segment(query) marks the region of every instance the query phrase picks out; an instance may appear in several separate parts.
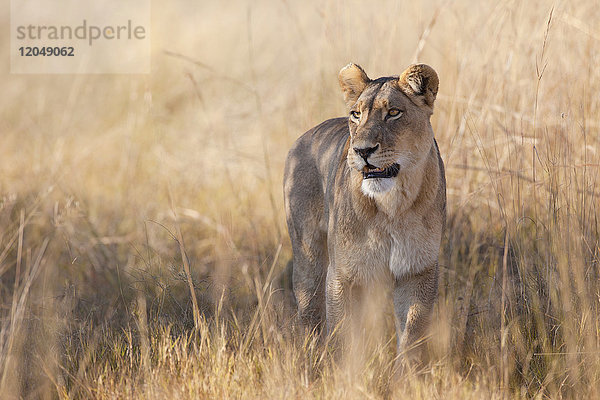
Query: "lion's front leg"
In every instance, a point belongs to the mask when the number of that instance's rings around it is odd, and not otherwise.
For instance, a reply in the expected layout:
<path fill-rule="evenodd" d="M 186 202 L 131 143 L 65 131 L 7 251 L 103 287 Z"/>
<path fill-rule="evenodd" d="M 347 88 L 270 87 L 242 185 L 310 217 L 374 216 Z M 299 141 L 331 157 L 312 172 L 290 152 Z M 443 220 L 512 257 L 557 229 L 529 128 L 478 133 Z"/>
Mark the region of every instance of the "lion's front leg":
<path fill-rule="evenodd" d="M 418 274 L 397 280 L 393 293 L 393 297 L 396 320 L 397 341 L 398 347 L 399 360 L 408 361 L 418 361 L 420 358 L 422 340 L 426 333 L 426 329 L 429 323 L 431 312 L 437 295 L 438 279 L 438 267 L 437 264 L 429 268 Z"/>
<path fill-rule="evenodd" d="M 348 295 L 346 286 L 337 272 L 334 267 L 330 265 L 327 272 L 326 285 L 326 313 L 327 335 L 338 337 L 343 336 L 343 325 L 347 310 L 347 297 Z"/>

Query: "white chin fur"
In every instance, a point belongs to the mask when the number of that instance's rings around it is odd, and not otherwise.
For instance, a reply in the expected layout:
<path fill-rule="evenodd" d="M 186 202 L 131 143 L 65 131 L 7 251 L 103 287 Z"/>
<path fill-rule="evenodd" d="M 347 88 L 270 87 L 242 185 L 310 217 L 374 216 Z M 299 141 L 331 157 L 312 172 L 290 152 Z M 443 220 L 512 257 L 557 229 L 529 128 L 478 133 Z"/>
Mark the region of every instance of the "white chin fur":
<path fill-rule="evenodd" d="M 362 191 L 366 196 L 373 197 L 377 195 L 382 194 L 390 190 L 394 186 L 394 182 L 395 178 L 374 178 L 370 179 L 363 179 L 361 187 Z"/>

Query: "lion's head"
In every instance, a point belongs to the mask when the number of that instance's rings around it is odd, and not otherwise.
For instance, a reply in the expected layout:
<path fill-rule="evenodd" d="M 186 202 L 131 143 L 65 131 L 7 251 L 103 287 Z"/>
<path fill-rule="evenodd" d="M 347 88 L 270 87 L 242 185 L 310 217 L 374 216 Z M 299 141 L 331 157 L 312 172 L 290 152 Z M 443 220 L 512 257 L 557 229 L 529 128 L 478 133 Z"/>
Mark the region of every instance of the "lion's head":
<path fill-rule="evenodd" d="M 438 89 L 438 78 L 436 72 L 429 66 L 422 64 L 412 65 L 398 77 L 383 77 L 371 81 L 360 66 L 350 63 L 339 72 L 339 80 L 349 111 L 350 145 L 347 158 L 348 165 L 363 173 L 362 191 L 369 196 L 388 191 L 393 185 L 399 171 L 411 169 L 425 158 L 429 152 L 433 143 L 433 131 L 429 122 Z"/>

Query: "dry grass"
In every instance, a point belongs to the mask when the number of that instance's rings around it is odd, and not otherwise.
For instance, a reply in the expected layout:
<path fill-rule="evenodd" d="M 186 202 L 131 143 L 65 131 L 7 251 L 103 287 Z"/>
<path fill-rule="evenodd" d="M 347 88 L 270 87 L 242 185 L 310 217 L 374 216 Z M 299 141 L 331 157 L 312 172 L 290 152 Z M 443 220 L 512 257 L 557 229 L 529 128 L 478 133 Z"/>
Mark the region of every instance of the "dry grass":
<path fill-rule="evenodd" d="M 379 2 L 377 8 L 364 2 L 177 2 L 153 4 L 153 68 L 149 76 L 11 76 L 2 64 L 0 112 L 0 391 L 2 398 L 421 398 L 600 398 L 600 152 L 600 51 L 599 8 L 594 0 L 572 2 L 520 1 L 481 2 L 459 1 Z M 299 134 L 325 119 L 346 113 L 335 75 L 349 60 L 362 64 L 371 76 L 398 74 L 416 58 L 438 70 L 441 86 L 432 123 L 447 167 L 449 222 L 440 258 L 443 273 L 429 347 L 431 361 L 415 375 L 390 384 L 390 346 L 381 345 L 361 366 L 350 370 L 334 367 L 328 354 L 308 338 L 293 331 L 290 314 L 281 309 L 274 282 L 291 256 L 282 207 L 281 178 L 286 151 Z M 8 10 L 2 14 L 3 27 L 8 25 Z"/>

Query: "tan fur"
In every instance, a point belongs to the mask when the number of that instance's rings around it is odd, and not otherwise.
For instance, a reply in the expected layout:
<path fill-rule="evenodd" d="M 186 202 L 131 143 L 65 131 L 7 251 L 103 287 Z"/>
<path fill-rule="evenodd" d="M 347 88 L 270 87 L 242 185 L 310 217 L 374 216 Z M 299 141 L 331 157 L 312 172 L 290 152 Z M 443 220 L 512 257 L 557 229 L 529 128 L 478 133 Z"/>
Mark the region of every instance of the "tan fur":
<path fill-rule="evenodd" d="M 349 64 L 341 70 L 338 77 L 339 82 L 344 94 L 345 100 L 349 107 L 356 101 L 368 83 L 368 77 L 364 71 L 360 66 L 353 64 Z"/>
<path fill-rule="evenodd" d="M 319 328 L 325 321 L 329 334 L 334 331 L 345 315 L 349 314 L 353 288 L 359 288 L 365 293 L 385 287 L 392 288 L 399 349 L 403 351 L 423 336 L 437 293 L 438 269 L 437 260 L 446 214 L 446 202 L 444 169 L 430 123 L 430 118 L 438 88 L 437 73 L 430 67 L 422 64 L 410 66 L 400 77 L 389 77 L 370 80 L 362 68 L 350 63 L 340 71 L 339 80 L 347 104 L 354 116 L 329 120 L 307 132 L 296 141 L 287 158 L 284 181 L 285 202 L 288 226 L 293 248 L 293 284 L 300 319 L 308 329 Z M 395 163 L 400 166 L 398 176 L 391 178 L 363 179 L 362 171 L 367 163 L 357 151 L 367 148 L 377 149 L 367 158 L 371 166 L 385 168 Z"/>

